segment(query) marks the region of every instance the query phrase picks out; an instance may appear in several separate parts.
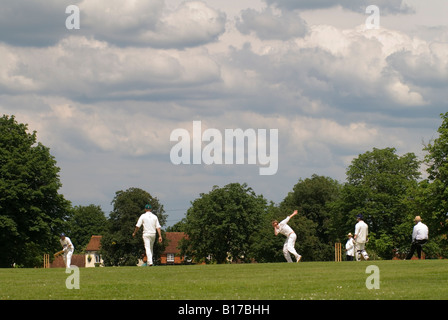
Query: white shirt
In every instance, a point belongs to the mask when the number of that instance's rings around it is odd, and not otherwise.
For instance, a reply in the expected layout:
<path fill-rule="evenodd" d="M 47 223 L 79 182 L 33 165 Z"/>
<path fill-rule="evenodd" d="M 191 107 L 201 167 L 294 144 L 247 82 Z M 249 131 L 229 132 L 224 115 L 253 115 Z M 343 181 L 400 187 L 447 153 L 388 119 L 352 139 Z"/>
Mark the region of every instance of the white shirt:
<path fill-rule="evenodd" d="M 368 234 L 368 225 L 362 220 L 360 220 L 355 226 L 355 232 L 356 240 L 355 238 L 356 243 L 366 243 L 367 238 Z"/>
<path fill-rule="evenodd" d="M 157 229 L 161 227 L 159 223 L 159 221 L 156 215 L 155 215 L 149 211 L 141 215 L 137 222 L 136 227 L 140 227 L 139 228 L 143 225 L 143 234 L 145 235 L 149 235 L 156 234 Z"/>
<path fill-rule="evenodd" d="M 345 246 L 346 250 L 346 255 L 353 256 L 354 256 L 354 242 L 353 238 L 349 238 L 348 241 L 347 241 Z"/>
<path fill-rule="evenodd" d="M 290 216 L 287 217 L 287 218 L 283 220 L 279 223 L 277 228 L 277 232 L 282 234 L 286 236 L 288 236 L 293 232 L 294 232 L 292 228 L 287 224 L 289 222 L 290 218 Z"/>
<path fill-rule="evenodd" d="M 428 227 L 424 224 L 422 222 L 418 222 L 414 227 L 413 230 L 412 239 L 415 240 L 421 240 L 428 239 Z"/>
<path fill-rule="evenodd" d="M 69 237 L 65 236 L 64 240 L 60 239 L 61 246 L 63 247 L 64 252 L 74 251 L 74 247 Z"/>

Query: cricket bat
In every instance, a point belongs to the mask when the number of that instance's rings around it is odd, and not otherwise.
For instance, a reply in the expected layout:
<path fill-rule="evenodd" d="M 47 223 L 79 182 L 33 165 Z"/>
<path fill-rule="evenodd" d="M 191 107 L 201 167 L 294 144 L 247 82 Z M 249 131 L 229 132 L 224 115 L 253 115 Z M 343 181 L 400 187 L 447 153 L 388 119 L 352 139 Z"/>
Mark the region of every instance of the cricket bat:
<path fill-rule="evenodd" d="M 54 255 L 54 257 L 56 257 L 64 253 L 64 250 L 63 250 L 56 252 Z"/>

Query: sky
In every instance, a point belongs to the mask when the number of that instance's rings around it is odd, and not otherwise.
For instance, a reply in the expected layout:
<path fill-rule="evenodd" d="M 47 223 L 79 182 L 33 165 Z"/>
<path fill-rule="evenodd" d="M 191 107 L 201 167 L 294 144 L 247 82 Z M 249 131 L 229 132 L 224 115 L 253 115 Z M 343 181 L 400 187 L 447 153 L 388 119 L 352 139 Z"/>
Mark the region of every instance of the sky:
<path fill-rule="evenodd" d="M 424 159 L 423 145 L 436 137 L 441 121 L 440 114 L 448 111 L 448 2 L 444 0 L 215 0 L 193 1 L 163 0 L 3 0 L 0 9 L 0 114 L 15 115 L 17 122 L 27 123 L 30 131 L 37 131 L 37 140 L 49 148 L 60 169 L 61 193 L 75 205 L 99 205 L 108 216 L 115 192 L 133 187 L 147 191 L 164 205 L 168 227 L 181 220 L 193 201 L 216 186 L 222 187 L 233 182 L 245 183 L 269 201 L 279 204 L 297 182 L 317 174 L 344 182 L 347 166 L 360 154 L 375 148 L 394 147 L 399 155 L 411 152 Z M 222 159 L 240 145 L 225 140 L 226 130 L 256 133 L 256 143 L 243 145 L 246 151 L 238 160 L 205 164 L 203 151 L 208 147 L 209 155 Z M 266 164 L 260 156 L 261 146 L 271 151 L 269 164 L 276 162 L 277 167 L 265 176 L 259 173 Z M 176 164 L 172 150 L 188 144 L 191 148 L 182 148 L 174 156 L 191 156 L 191 160 Z M 199 164 L 194 164 L 192 156 L 199 151 Z M 262 130 L 268 132 L 264 142 L 259 138 Z M 372 4 L 378 11 L 365 11 Z M 248 161 L 252 155 L 258 161 L 254 164 Z M 66 8 L 75 5 L 79 13 Z"/>

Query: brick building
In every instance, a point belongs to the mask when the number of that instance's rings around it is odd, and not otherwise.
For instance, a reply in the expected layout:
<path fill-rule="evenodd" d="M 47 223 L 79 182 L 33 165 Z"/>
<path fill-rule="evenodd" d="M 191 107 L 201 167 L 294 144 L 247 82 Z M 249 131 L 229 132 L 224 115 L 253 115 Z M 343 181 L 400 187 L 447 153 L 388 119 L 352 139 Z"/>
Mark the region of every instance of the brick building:
<path fill-rule="evenodd" d="M 166 237 L 169 242 L 167 246 L 161 256 L 161 264 L 180 264 L 185 262 L 185 258 L 180 256 L 180 249 L 178 248 L 180 240 L 184 238 L 185 238 L 185 233 L 181 232 L 166 232 L 165 235 Z"/>

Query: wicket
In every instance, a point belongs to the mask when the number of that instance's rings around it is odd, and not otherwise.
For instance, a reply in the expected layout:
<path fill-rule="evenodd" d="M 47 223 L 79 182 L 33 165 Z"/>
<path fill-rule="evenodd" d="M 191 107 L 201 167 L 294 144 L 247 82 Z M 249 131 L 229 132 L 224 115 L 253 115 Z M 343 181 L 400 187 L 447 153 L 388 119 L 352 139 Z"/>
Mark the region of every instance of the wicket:
<path fill-rule="evenodd" d="M 335 262 L 339 262 L 342 261 L 342 256 L 341 243 L 335 243 Z"/>
<path fill-rule="evenodd" d="M 49 254 L 44 254 L 44 268 L 50 268 L 50 265 Z"/>

